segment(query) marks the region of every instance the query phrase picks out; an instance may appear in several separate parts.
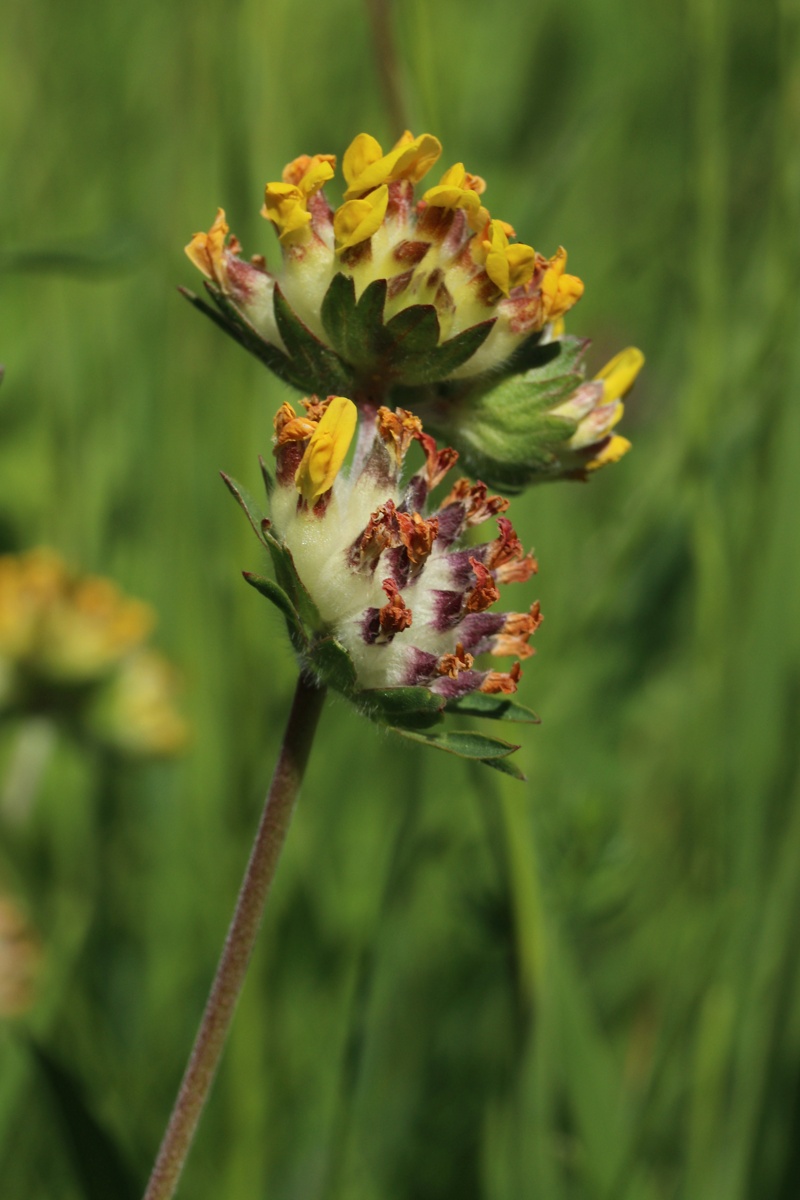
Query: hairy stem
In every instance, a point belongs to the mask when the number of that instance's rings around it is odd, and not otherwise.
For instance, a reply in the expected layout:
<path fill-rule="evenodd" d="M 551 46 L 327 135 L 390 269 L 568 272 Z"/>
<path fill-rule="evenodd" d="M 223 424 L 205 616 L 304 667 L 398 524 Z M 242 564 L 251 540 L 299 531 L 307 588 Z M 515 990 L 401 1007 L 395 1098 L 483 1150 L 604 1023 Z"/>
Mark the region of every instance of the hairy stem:
<path fill-rule="evenodd" d="M 308 758 L 326 690 L 301 676 L 296 690 L 277 763 L 221 957 L 181 1086 L 145 1194 L 145 1200 L 172 1200 L 217 1069 L 244 980 Z"/>

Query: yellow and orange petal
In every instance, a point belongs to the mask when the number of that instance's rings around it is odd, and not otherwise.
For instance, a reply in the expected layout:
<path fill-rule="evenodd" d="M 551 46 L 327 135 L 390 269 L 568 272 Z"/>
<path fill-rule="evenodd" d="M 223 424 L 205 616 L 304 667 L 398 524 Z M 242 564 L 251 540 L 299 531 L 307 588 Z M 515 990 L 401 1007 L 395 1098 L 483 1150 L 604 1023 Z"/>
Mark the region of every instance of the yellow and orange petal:
<path fill-rule="evenodd" d="M 564 316 L 583 295 L 584 285 L 580 278 L 565 273 L 567 253 L 563 247 L 559 247 L 558 251 L 549 261 L 540 285 L 544 317 L 546 321 L 555 321 Z"/>
<path fill-rule="evenodd" d="M 297 157 L 285 167 L 282 173 L 282 182 L 298 187 L 306 197 L 311 196 L 334 177 L 336 162 L 336 155 L 316 154 L 312 156 L 302 155 Z"/>
<path fill-rule="evenodd" d="M 185 252 L 194 265 L 205 275 L 224 288 L 224 263 L 223 254 L 229 230 L 224 209 L 218 208 L 216 217 L 208 233 L 195 233 L 185 248 Z"/>

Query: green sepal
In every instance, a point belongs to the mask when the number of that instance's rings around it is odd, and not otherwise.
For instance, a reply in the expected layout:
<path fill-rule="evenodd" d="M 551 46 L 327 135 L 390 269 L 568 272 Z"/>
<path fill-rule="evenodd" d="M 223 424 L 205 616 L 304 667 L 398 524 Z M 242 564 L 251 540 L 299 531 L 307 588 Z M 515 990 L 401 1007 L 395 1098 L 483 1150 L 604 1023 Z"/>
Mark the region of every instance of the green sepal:
<path fill-rule="evenodd" d="M 383 689 L 363 689 L 354 698 L 359 707 L 374 720 L 389 724 L 393 724 L 398 721 L 405 723 L 405 718 L 414 717 L 439 718 L 445 705 L 444 698 L 423 687 L 408 686 Z"/>
<path fill-rule="evenodd" d="M 300 319 L 291 307 L 276 283 L 273 295 L 273 305 L 277 326 L 291 361 L 296 386 L 303 390 L 325 396 L 332 394 L 348 395 L 353 389 L 353 377 L 335 351 L 324 345 Z"/>
<path fill-rule="evenodd" d="M 279 609 L 285 618 L 289 635 L 295 650 L 300 653 L 305 651 L 307 647 L 307 638 L 300 618 L 289 596 L 277 583 L 270 579 L 247 571 L 242 571 L 243 579 Z"/>
<path fill-rule="evenodd" d="M 335 349 L 345 361 L 358 368 L 376 369 L 391 348 L 392 341 L 385 328 L 383 318 L 388 285 L 385 279 L 374 280 L 364 290 L 360 298 L 356 302 L 354 278 L 339 272 L 332 281 L 322 302 L 321 315 L 323 325 Z"/>
<path fill-rule="evenodd" d="M 275 481 L 272 476 L 263 457 L 259 455 L 258 459 L 267 498 L 270 501 L 275 487 Z"/>
<path fill-rule="evenodd" d="M 518 375 L 531 370 L 540 370 L 546 367 L 559 356 L 561 343 L 564 339 L 551 341 L 546 343 L 541 342 L 541 332 L 536 332 L 525 339 L 499 367 L 493 369 L 485 378 L 496 382 L 501 378 Z"/>
<path fill-rule="evenodd" d="M 262 526 L 264 539 L 271 557 L 278 584 L 287 594 L 296 611 L 305 630 L 318 631 L 325 626 L 318 609 L 298 574 L 291 551 L 285 544 L 274 536 L 266 523 Z"/>
<path fill-rule="evenodd" d="M 321 310 L 323 326 L 335 350 L 345 362 L 352 365 L 355 373 L 363 375 L 367 386 L 374 376 L 393 379 L 401 386 L 417 386 L 442 380 L 468 360 L 486 340 L 495 322 L 495 317 L 465 330 L 441 344 L 438 315 L 433 305 L 411 305 L 383 323 L 388 284 L 386 279 L 373 280 L 356 300 L 354 278 L 339 272 L 333 279 L 324 297 Z"/>
<path fill-rule="evenodd" d="M 265 524 L 268 528 L 268 521 L 260 511 L 257 504 L 247 490 L 233 478 L 224 472 L 220 472 L 221 477 L 226 486 L 245 513 L 251 526 L 262 545 L 268 548 L 269 545 L 264 532 Z"/>
<path fill-rule="evenodd" d="M 527 782 L 527 777 L 517 765 L 509 757 L 504 758 L 484 758 L 480 760 L 483 764 L 511 777 L 522 782 Z"/>
<path fill-rule="evenodd" d="M 280 349 L 264 339 L 250 323 L 217 288 L 206 280 L 205 287 L 217 307 L 213 308 L 190 290 L 182 287 L 177 289 L 190 303 L 242 346 L 257 358 L 283 381 L 302 390 L 302 384 L 293 370 L 291 362 Z"/>
<path fill-rule="evenodd" d="M 452 731 L 428 734 L 404 729 L 398 726 L 393 726 L 395 731 L 407 738 L 460 757 L 481 760 L 505 758 L 520 748 L 518 744 L 512 744 L 494 737 L 470 731 Z"/>
<path fill-rule="evenodd" d="M 502 720 L 520 723 L 540 724 L 540 718 L 530 709 L 505 695 L 499 694 L 488 694 L 477 691 L 454 700 L 447 701 L 446 712 L 457 713 L 495 720 Z"/>
<path fill-rule="evenodd" d="M 445 378 L 469 360 L 486 340 L 495 324 L 496 318 L 491 318 L 466 329 L 441 344 L 426 357 L 414 362 L 404 374 L 402 382 L 409 385 L 416 385 L 433 382 Z"/>
<path fill-rule="evenodd" d="M 323 683 L 352 698 L 356 683 L 356 673 L 354 665 L 346 649 L 333 637 L 326 637 L 312 644 L 304 657 L 307 664 Z"/>
<path fill-rule="evenodd" d="M 558 353 L 541 366 L 497 383 L 468 387 L 421 412 L 426 427 L 446 438 L 460 454 L 463 466 L 490 486 L 515 492 L 534 482 L 561 477 L 574 469 L 573 455 L 563 446 L 577 430 L 577 423 L 571 419 L 553 414 L 552 409 L 566 402 L 583 381 L 584 369 L 582 361 L 588 342 L 568 337 L 558 341 Z"/>

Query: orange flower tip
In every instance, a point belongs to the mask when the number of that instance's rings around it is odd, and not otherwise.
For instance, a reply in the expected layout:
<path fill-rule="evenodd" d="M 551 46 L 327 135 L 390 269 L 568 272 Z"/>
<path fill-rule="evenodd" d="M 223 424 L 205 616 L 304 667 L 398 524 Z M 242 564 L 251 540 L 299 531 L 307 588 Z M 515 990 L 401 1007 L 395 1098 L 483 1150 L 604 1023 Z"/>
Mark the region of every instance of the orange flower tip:
<path fill-rule="evenodd" d="M 387 604 L 380 609 L 378 616 L 381 633 L 388 639 L 403 631 L 412 625 L 412 611 L 405 603 L 394 580 L 387 578 L 381 586 L 387 596 Z"/>
<path fill-rule="evenodd" d="M 472 669 L 474 661 L 473 655 L 465 651 L 463 644 L 458 642 L 455 653 L 443 655 L 439 660 L 437 667 L 438 674 L 453 679 L 457 678 L 461 671 Z"/>
<path fill-rule="evenodd" d="M 480 687 L 480 691 L 486 694 L 503 694 L 510 695 L 515 693 L 522 674 L 521 664 L 517 661 L 508 672 L 488 672 L 486 677 Z"/>
<path fill-rule="evenodd" d="M 216 217 L 209 231 L 195 233 L 184 249 L 191 262 L 208 278 L 219 281 L 219 268 L 221 267 L 226 238 L 229 232 L 229 227 L 226 221 L 224 209 L 218 208 Z"/>

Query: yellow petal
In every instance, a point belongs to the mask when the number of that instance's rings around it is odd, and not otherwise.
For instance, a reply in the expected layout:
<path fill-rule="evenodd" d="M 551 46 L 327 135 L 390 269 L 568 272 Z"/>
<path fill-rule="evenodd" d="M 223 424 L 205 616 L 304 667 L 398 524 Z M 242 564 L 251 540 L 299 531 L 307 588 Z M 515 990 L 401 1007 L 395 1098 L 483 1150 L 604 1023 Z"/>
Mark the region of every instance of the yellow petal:
<path fill-rule="evenodd" d="M 357 418 L 356 405 L 348 398 L 333 396 L 330 401 L 309 442 L 295 476 L 296 488 L 310 505 L 331 488 L 342 466 L 355 431 Z"/>
<path fill-rule="evenodd" d="M 296 158 L 285 167 L 282 173 L 283 182 L 297 186 L 306 196 L 310 196 L 334 176 L 337 156 L 318 154 L 314 156 L 302 155 Z"/>
<path fill-rule="evenodd" d="M 606 446 L 591 460 L 586 465 L 586 469 L 592 471 L 609 464 L 618 462 L 631 448 L 631 442 L 620 435 L 614 435 Z"/>
<path fill-rule="evenodd" d="M 342 163 L 342 169 L 346 182 L 350 185 L 372 164 L 382 158 L 383 154 L 382 148 L 375 138 L 368 134 L 360 133 L 351 143 L 344 155 Z"/>
<path fill-rule="evenodd" d="M 604 382 L 604 401 L 609 402 L 625 395 L 631 388 L 645 360 L 641 351 L 633 347 L 629 347 L 619 353 L 602 368 L 594 378 Z"/>
<path fill-rule="evenodd" d="M 304 234 L 306 227 L 311 222 L 311 215 L 306 208 L 306 197 L 298 186 L 282 182 L 267 183 L 265 190 L 265 202 L 261 211 L 275 226 L 281 242 L 296 240 Z"/>
<path fill-rule="evenodd" d="M 337 249 L 339 253 L 370 238 L 380 227 L 386 214 L 388 203 L 388 188 L 385 184 L 361 199 L 348 200 L 335 212 L 333 224 L 335 237 L 338 244 Z"/>
<path fill-rule="evenodd" d="M 523 285 L 530 280 L 534 272 L 536 257 L 534 249 L 526 244 L 519 243 L 507 247 L 506 256 L 508 260 L 510 277 L 509 282 L 511 288 Z"/>
<path fill-rule="evenodd" d="M 361 196 L 379 186 L 404 179 L 417 183 L 437 160 L 441 152 L 441 145 L 435 137 L 426 133 L 414 138 L 407 130 L 389 153 L 383 156 L 379 143 L 366 134 L 359 135 L 350 146 L 343 159 L 343 169 L 348 186 L 345 195 L 345 201 Z"/>

